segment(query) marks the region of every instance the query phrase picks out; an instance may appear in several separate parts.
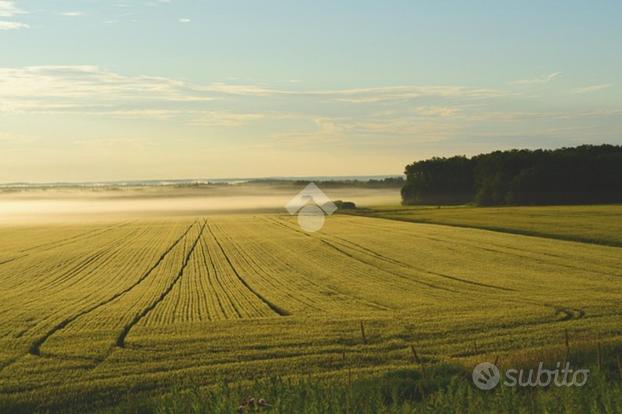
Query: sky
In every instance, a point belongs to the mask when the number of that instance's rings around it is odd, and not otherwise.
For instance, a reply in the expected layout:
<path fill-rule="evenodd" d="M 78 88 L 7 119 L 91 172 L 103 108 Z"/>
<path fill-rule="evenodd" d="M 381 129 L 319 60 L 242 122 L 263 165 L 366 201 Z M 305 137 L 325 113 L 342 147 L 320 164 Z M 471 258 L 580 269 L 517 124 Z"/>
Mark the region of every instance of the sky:
<path fill-rule="evenodd" d="M 622 1 L 500 1 L 236 0 L 0 0 L 0 182 L 37 182 L 157 179 L 400 174 L 408 163 L 433 156 L 468 155 L 508 148 L 553 148 L 583 144 L 622 144 L 622 24 Z"/>

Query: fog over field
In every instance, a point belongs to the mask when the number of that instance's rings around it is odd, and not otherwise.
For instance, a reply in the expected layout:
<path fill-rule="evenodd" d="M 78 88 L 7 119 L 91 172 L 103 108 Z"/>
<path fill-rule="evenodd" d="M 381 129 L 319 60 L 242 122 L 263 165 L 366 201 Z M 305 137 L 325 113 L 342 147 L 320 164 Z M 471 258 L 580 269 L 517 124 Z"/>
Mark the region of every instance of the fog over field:
<path fill-rule="evenodd" d="M 71 189 L 28 190 L 0 193 L 0 223 L 23 222 L 35 220 L 47 221 L 85 220 L 113 218 L 120 215 L 141 216 L 147 214 L 157 216 L 256 211 L 284 212 L 284 205 L 305 187 L 303 185 L 287 184 L 282 185 L 208 185 L 195 188 L 158 186 L 134 188 L 98 189 L 89 188 Z M 400 197 L 398 188 L 382 189 L 340 187 L 324 189 L 326 194 L 332 199 L 353 201 L 359 206 L 398 204 Z"/>

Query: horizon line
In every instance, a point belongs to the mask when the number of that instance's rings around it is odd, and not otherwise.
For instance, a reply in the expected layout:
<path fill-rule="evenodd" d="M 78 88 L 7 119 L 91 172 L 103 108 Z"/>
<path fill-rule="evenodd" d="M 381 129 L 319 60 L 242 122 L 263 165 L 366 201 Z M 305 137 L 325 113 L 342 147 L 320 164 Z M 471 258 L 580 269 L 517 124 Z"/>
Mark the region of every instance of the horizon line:
<path fill-rule="evenodd" d="M 120 185 L 135 185 L 145 183 L 164 185 L 169 182 L 173 184 L 188 183 L 210 184 L 210 182 L 246 182 L 266 180 L 272 180 L 291 181 L 311 179 L 319 180 L 326 179 L 331 179 L 328 181 L 337 181 L 340 179 L 364 179 L 385 178 L 404 177 L 406 174 L 381 174 L 359 175 L 329 175 L 307 176 L 275 176 L 241 177 L 209 178 L 190 178 L 168 179 L 139 179 L 117 180 L 97 180 L 75 181 L 46 181 L 0 182 L 0 187 L 17 186 L 38 186 L 71 185 L 79 186 L 94 185 L 109 185 L 113 184 Z"/>

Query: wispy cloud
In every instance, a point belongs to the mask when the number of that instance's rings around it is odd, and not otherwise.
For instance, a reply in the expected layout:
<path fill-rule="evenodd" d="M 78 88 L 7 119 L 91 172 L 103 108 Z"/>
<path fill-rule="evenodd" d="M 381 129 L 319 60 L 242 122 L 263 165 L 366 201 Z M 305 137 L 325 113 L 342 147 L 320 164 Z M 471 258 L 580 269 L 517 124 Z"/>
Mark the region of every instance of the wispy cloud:
<path fill-rule="evenodd" d="M 456 116 L 462 113 L 462 109 L 456 107 L 442 106 L 424 106 L 422 107 L 417 107 L 416 110 L 417 114 L 427 117 L 436 117 L 447 118 L 451 117 Z"/>
<path fill-rule="evenodd" d="M 342 102 L 353 103 L 374 103 L 394 101 L 401 101 L 412 100 L 429 97 L 450 98 L 487 98 L 500 96 L 506 94 L 500 90 L 473 88 L 457 86 L 407 86 L 400 86 L 351 89 L 331 90 L 304 92 L 302 94 L 309 95 L 321 96 L 335 99 Z"/>
<path fill-rule="evenodd" d="M 109 147 L 140 148 L 145 148 L 151 146 L 157 146 L 157 143 L 149 139 L 142 137 L 115 137 L 113 138 L 94 138 L 86 139 L 80 138 L 73 140 L 73 144 L 75 145 L 91 147 L 98 150 Z"/>
<path fill-rule="evenodd" d="M 20 22 L 0 21 L 0 30 L 13 30 L 24 29 L 29 28 L 29 25 Z"/>
<path fill-rule="evenodd" d="M 75 17 L 84 16 L 85 14 L 84 12 L 80 11 L 67 11 L 65 12 L 61 12 L 60 15 L 68 17 Z"/>
<path fill-rule="evenodd" d="M 21 68 L 0 68 L 0 98 L 7 99 L 52 99 L 58 102 L 65 99 L 88 98 L 96 100 L 108 100 L 112 103 L 118 100 L 131 100 L 143 101 L 147 99 L 159 99 L 169 101 L 186 101 L 211 99 L 203 92 L 194 89 L 183 81 L 160 77 L 146 76 L 125 76 L 113 72 L 102 70 L 95 66 L 34 66 Z"/>
<path fill-rule="evenodd" d="M 572 93 L 575 94 L 585 94 L 599 91 L 607 89 L 613 86 L 613 84 L 610 83 L 606 84 L 591 85 L 575 89 Z"/>
<path fill-rule="evenodd" d="M 509 83 L 515 85 L 524 85 L 543 84 L 548 83 L 558 78 L 561 74 L 561 72 L 555 72 L 541 77 L 530 79 L 515 80 Z"/>
<path fill-rule="evenodd" d="M 388 116 L 378 113 L 365 118 L 359 117 L 315 117 L 311 126 L 305 130 L 301 129 L 274 134 L 273 138 L 277 143 L 300 149 L 314 147 L 318 145 L 331 145 L 333 149 L 339 145 L 349 149 L 354 139 L 361 146 L 365 141 L 367 146 L 376 146 L 381 147 L 387 145 L 389 140 L 393 142 L 407 139 L 409 143 L 426 143 L 442 141 L 454 135 L 460 130 L 460 126 L 444 122 L 436 122 L 414 119 L 416 118 L 400 115 Z"/>
<path fill-rule="evenodd" d="M 13 17 L 20 14 L 24 14 L 25 12 L 17 7 L 14 1 L 8 0 L 0 0 L 0 17 Z"/>
<path fill-rule="evenodd" d="M 8 0 L 0 0 L 0 17 L 5 18 L 13 18 L 17 16 L 26 13 L 17 7 L 14 1 Z M 0 30 L 6 31 L 10 30 L 14 30 L 30 28 L 28 24 L 22 22 L 12 21 L 6 21 L 2 20 L 4 21 L 0 21 Z"/>
<path fill-rule="evenodd" d="M 257 97 L 276 95 L 285 93 L 289 93 L 286 91 L 281 91 L 258 85 L 239 84 L 220 82 L 215 82 L 207 85 L 200 86 L 200 89 L 207 92 L 211 92 L 228 95 L 251 96 L 259 96 Z"/>
<path fill-rule="evenodd" d="M 621 113 L 533 112 L 518 107 L 503 113 L 500 104 L 517 98 L 508 90 L 449 85 L 433 86 L 410 85 L 336 89 L 306 89 L 301 85 L 285 81 L 276 83 L 279 87 L 264 83 L 199 83 L 164 77 L 139 75 L 130 76 L 87 65 L 83 66 L 37 66 L 18 68 L 0 68 L 0 114 L 46 114 L 163 121 L 191 128 L 196 132 L 202 128 L 234 129 L 241 134 L 248 133 L 246 126 L 253 126 L 253 132 L 288 144 L 294 142 L 298 145 L 317 145 L 322 142 L 342 143 L 345 147 L 355 139 L 381 143 L 388 139 L 420 143 L 436 142 L 457 137 L 468 128 L 494 128 L 500 126 L 511 128 L 522 123 L 546 123 L 556 119 L 585 119 L 603 116 L 619 117 Z M 603 89 L 605 85 L 591 85 L 584 92 Z"/>
<path fill-rule="evenodd" d="M 289 88 L 276 88 L 269 85 L 219 82 L 201 84 L 163 77 L 122 75 L 93 66 L 36 66 L 20 68 L 0 68 L 0 113 L 54 114 L 100 116 L 128 119 L 167 120 L 194 127 L 217 128 L 236 128 L 260 123 L 262 128 L 287 141 L 308 138 L 314 141 L 339 141 L 351 136 L 417 136 L 424 140 L 436 140 L 452 127 L 447 124 L 465 116 L 462 108 L 504 95 L 504 91 L 456 86 L 404 86 L 338 89 L 300 89 L 300 85 L 286 82 Z M 410 108 L 405 112 L 396 109 Z M 350 113 L 346 118 L 344 112 Z"/>
<path fill-rule="evenodd" d="M 235 127 L 240 126 L 274 116 L 279 116 L 275 115 L 262 113 L 240 113 L 225 111 L 208 111 L 206 112 L 198 113 L 191 122 L 191 124 L 196 126 L 219 127 Z"/>
<path fill-rule="evenodd" d="M 517 111 L 489 111 L 485 110 L 467 115 L 467 119 L 473 122 L 484 123 L 498 122 L 509 123 L 523 122 L 527 121 L 529 122 L 543 120 L 551 121 L 552 120 L 573 120 L 593 118 L 609 118 L 614 117 L 618 118 L 622 116 L 622 110 L 613 109 L 609 110 L 604 109 L 602 110 L 583 110 L 561 111 L 545 111 L 539 112 Z"/>
<path fill-rule="evenodd" d="M 126 76 L 100 69 L 94 66 L 40 66 L 20 68 L 0 68 L 0 113 L 85 115 L 86 116 L 103 116 L 116 118 L 149 119 L 178 119 L 185 122 L 201 113 L 206 111 L 206 105 L 215 98 L 185 82 L 167 78 L 147 76 Z"/>
<path fill-rule="evenodd" d="M 276 89 L 259 85 L 249 85 L 225 83 L 213 83 L 202 88 L 207 91 L 236 95 L 264 97 L 269 96 L 292 96 L 318 98 L 346 103 L 374 103 L 411 100 L 428 97 L 449 98 L 488 98 L 506 95 L 507 93 L 500 90 L 454 86 L 412 86 L 408 85 L 400 86 L 365 88 L 358 88 L 327 90 L 290 90 Z"/>
<path fill-rule="evenodd" d="M 191 19 L 187 18 L 179 18 L 178 21 L 180 23 L 190 23 L 191 21 Z"/>

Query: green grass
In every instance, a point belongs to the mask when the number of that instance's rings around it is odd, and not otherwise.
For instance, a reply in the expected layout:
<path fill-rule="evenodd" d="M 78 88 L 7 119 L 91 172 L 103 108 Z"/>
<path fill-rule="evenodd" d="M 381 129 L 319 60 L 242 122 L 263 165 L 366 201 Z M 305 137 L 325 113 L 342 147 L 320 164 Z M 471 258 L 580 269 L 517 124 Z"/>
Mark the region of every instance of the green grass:
<path fill-rule="evenodd" d="M 499 386 L 490 391 L 479 390 L 472 384 L 470 367 L 443 363 L 429 364 L 425 370 L 405 368 L 359 378 L 331 378 L 305 377 L 290 379 L 275 376 L 249 382 L 233 384 L 226 381 L 205 389 L 194 386 L 177 388 L 165 395 L 137 398 L 130 396 L 113 410 L 106 410 L 107 413 L 171 414 L 178 413 L 198 414 L 251 413 L 257 412 L 286 414 L 293 413 L 328 413 L 332 414 L 369 413 L 403 414 L 410 413 L 535 413 L 622 413 L 622 369 L 619 364 L 619 346 L 600 356 L 592 350 L 582 349 L 570 354 L 571 367 L 589 369 L 588 381 L 583 387 L 511 387 Z M 531 368 L 536 361 L 513 361 L 507 363 L 514 368 Z M 547 368 L 555 369 L 555 361 L 544 359 Z M 601 363 L 593 363 L 598 357 Z"/>
<path fill-rule="evenodd" d="M 518 234 L 530 235 L 616 246 L 622 246 L 622 205 L 566 206 L 510 207 L 439 206 L 386 206 L 360 210 L 350 214 L 360 214 L 368 216 L 424 223 L 430 223 L 492 230 Z"/>
<path fill-rule="evenodd" d="M 363 413 L 407 414 L 424 413 L 461 413 L 468 414 L 495 413 L 604 413 L 610 414 L 622 412 L 622 387 L 619 380 L 614 383 L 605 375 L 597 374 L 592 377 L 593 382 L 581 389 L 558 389 L 519 391 L 502 389 L 496 392 L 486 393 L 476 389 L 471 385 L 465 375 L 446 376 L 445 372 L 436 373 L 439 377 L 423 381 L 417 372 L 397 371 L 373 380 L 357 382 L 350 387 L 342 383 L 305 381 L 294 385 L 274 380 L 272 384 L 258 384 L 250 395 L 267 395 L 266 401 L 271 402 L 272 407 L 268 409 L 255 409 L 240 410 L 237 401 L 245 401 L 242 394 L 237 400 L 223 399 L 224 394 L 212 393 L 181 393 L 142 405 L 127 406 L 129 412 L 136 407 L 141 412 L 151 412 L 159 414 L 188 413 L 204 414 L 266 412 L 283 414 L 296 413 L 356 414 Z"/>

